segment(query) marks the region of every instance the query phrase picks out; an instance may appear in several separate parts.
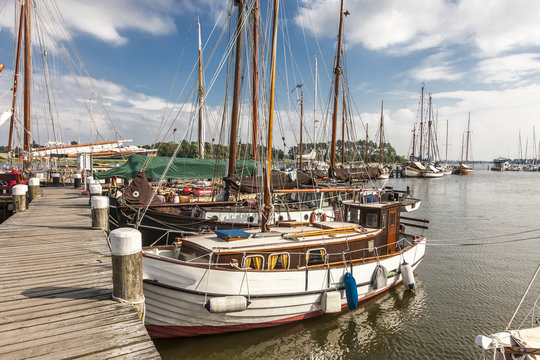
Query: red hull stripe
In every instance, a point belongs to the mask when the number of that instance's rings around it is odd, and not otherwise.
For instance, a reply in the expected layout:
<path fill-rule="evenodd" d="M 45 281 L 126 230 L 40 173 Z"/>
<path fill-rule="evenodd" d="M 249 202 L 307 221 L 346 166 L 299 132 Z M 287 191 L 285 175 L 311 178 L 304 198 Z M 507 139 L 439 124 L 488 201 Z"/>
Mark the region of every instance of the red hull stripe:
<path fill-rule="evenodd" d="M 323 315 L 323 311 L 321 310 L 278 320 L 262 323 L 255 323 L 224 326 L 188 326 L 166 325 L 156 325 L 146 324 L 146 328 L 151 338 L 155 339 L 160 338 L 189 337 L 203 335 L 208 335 L 240 331 L 258 328 L 262 328 L 283 325 L 293 322 L 311 318 L 318 316 Z M 366 297 L 359 299 L 362 303 L 388 290 L 403 281 L 400 281 L 388 287 L 373 293 Z M 347 308 L 347 304 L 346 303 L 342 305 L 342 309 Z"/>

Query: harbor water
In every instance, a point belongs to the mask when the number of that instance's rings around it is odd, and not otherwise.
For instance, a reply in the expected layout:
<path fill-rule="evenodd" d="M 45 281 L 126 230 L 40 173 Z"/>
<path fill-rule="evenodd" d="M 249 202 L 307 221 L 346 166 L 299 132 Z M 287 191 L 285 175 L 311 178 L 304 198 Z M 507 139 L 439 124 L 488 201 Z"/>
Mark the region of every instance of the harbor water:
<path fill-rule="evenodd" d="M 168 339 L 156 341 L 157 348 L 164 359 L 407 359 L 480 359 L 483 353 L 474 346 L 474 336 L 502 331 L 508 322 L 540 261 L 540 196 L 536 187 L 540 180 L 540 173 L 516 172 L 490 172 L 484 167 L 470 176 L 449 175 L 443 178 L 427 179 L 391 179 L 388 184 L 400 190 L 410 186 L 414 196 L 422 199 L 422 207 L 406 216 L 429 219 L 429 229 L 425 231 L 429 243 L 426 255 L 416 272 L 417 288 L 411 292 L 399 286 L 355 311 L 345 311 L 278 327 L 244 332 L 184 339 Z M 537 281 L 513 325 L 518 326 L 540 290 L 540 282 Z"/>

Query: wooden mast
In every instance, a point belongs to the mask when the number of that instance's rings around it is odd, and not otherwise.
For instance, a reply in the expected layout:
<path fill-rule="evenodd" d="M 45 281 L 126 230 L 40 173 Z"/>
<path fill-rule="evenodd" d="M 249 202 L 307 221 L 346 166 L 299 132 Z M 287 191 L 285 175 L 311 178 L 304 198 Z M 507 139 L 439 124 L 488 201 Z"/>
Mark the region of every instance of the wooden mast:
<path fill-rule="evenodd" d="M 334 87 L 334 102 L 332 124 L 332 137 L 331 146 L 330 169 L 330 177 L 333 177 L 333 174 L 335 166 L 336 141 L 337 119 L 338 106 L 339 90 L 339 77 L 342 71 L 340 66 L 341 56 L 342 37 L 343 23 L 343 13 L 344 4 L 343 0 L 341 0 L 340 11 L 340 15 L 338 35 L 338 39 L 336 61 L 336 65 L 334 71 L 335 76 Z"/>
<path fill-rule="evenodd" d="M 316 134 L 317 112 L 317 94 L 318 74 L 317 61 L 317 57 L 315 54 L 314 58 L 315 64 L 314 63 L 315 68 L 314 75 L 314 103 L 313 132 L 313 148 L 315 151 L 315 155 L 316 153 Z"/>
<path fill-rule="evenodd" d="M 467 134 L 466 147 L 466 162 L 468 165 L 468 155 L 469 151 L 470 135 L 470 113 L 469 111 L 468 122 Z"/>
<path fill-rule="evenodd" d="M 419 159 L 422 160 L 423 154 L 423 112 L 424 92 L 424 83 L 422 83 L 421 92 L 421 111 L 420 130 L 419 128 L 420 134 L 419 154 Z"/>
<path fill-rule="evenodd" d="M 428 161 L 431 161 L 431 155 L 430 157 L 431 149 L 431 136 L 432 116 L 432 101 L 431 92 L 429 95 L 428 114 L 428 132 L 427 153 L 427 157 Z"/>
<path fill-rule="evenodd" d="M 31 0 L 28 0 L 24 9 L 25 13 L 25 17 L 24 21 L 25 27 L 24 52 L 24 133 L 23 150 L 28 153 L 31 149 L 31 72 L 31 8 Z"/>
<path fill-rule="evenodd" d="M 302 170 L 302 166 L 303 142 L 303 90 L 301 86 L 300 108 L 300 137 L 299 156 L 299 169 Z"/>
<path fill-rule="evenodd" d="M 412 157 L 411 161 L 415 161 L 415 156 L 416 138 L 416 127 L 414 123 L 413 127 L 413 131 L 412 129 L 413 134 L 412 149 Z"/>
<path fill-rule="evenodd" d="M 368 123 L 366 123 L 366 131 L 365 148 L 365 162 L 367 168 L 369 161 L 369 142 L 368 127 Z"/>
<path fill-rule="evenodd" d="M 264 182 L 264 205 L 261 226 L 263 232 L 269 232 L 269 219 L 271 211 L 270 185 L 271 177 L 272 140 L 273 132 L 273 121 L 275 82 L 276 53 L 277 49 L 277 34 L 278 20 L 279 0 L 274 0 L 273 28 L 271 54 L 271 69 L 270 86 L 269 107 L 267 151 L 267 163 Z"/>
<path fill-rule="evenodd" d="M 446 152 L 445 156 L 446 160 L 446 166 L 448 166 L 448 120 L 447 118 L 446 125 Z"/>
<path fill-rule="evenodd" d="M 379 147 L 379 164 L 382 165 L 384 161 L 384 126 L 383 105 L 383 99 L 381 102 L 381 110 L 380 127 L 379 132 L 380 136 Z"/>
<path fill-rule="evenodd" d="M 15 66 L 14 80 L 13 89 L 13 94 L 11 110 L 11 115 L 9 131 L 8 152 L 9 154 L 11 151 L 13 133 L 14 119 L 16 102 L 16 98 L 18 82 L 19 71 L 20 63 L 20 57 L 22 38 L 24 20 L 25 8 L 24 3 L 21 7 L 18 35 Z"/>
<path fill-rule="evenodd" d="M 199 18 L 197 23 L 198 33 L 198 59 L 199 81 L 199 89 L 198 93 L 199 99 L 198 129 L 198 157 L 204 160 L 205 154 L 204 131 L 203 116 L 203 108 L 204 94 L 203 85 L 202 62 L 202 49 L 201 34 Z"/>
<path fill-rule="evenodd" d="M 342 138 L 341 155 L 341 159 L 342 167 L 345 163 L 345 137 L 346 117 L 346 104 L 345 93 L 345 89 L 343 89 L 342 98 Z"/>
<path fill-rule="evenodd" d="M 252 124 L 253 128 L 252 133 L 252 159 L 257 161 L 257 143 L 258 121 L 258 35 L 259 7 L 259 0 L 254 0 L 253 11 L 252 9 L 253 23 L 253 56 L 252 91 Z"/>
<path fill-rule="evenodd" d="M 243 39 L 242 32 L 242 28 L 244 21 L 244 10 L 245 0 L 235 0 L 235 4 L 238 8 L 238 14 L 235 31 L 236 41 L 235 68 L 235 72 L 233 90 L 233 99 L 231 117 L 231 126 L 229 146 L 229 159 L 227 176 L 233 176 L 235 172 L 236 155 L 237 145 L 238 120 L 239 114 L 240 88 L 242 51 Z"/>

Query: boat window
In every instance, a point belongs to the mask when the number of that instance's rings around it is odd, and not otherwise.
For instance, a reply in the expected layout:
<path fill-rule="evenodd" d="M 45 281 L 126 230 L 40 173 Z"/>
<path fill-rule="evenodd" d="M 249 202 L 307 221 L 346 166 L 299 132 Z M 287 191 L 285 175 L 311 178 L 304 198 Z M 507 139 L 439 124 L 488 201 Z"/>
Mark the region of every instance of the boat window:
<path fill-rule="evenodd" d="M 359 210 L 355 208 L 353 208 L 349 210 L 349 217 L 348 221 L 350 222 L 357 223 L 359 222 Z"/>
<path fill-rule="evenodd" d="M 382 222 L 382 226 L 381 226 L 383 229 L 387 227 L 387 214 L 382 214 L 381 221 Z"/>
<path fill-rule="evenodd" d="M 377 228 L 378 226 L 378 215 L 376 214 L 367 214 L 366 217 L 366 226 L 372 228 Z"/>
<path fill-rule="evenodd" d="M 320 197 L 321 193 L 303 193 L 302 196 L 303 205 L 307 206 L 309 208 L 317 208 L 319 207 Z"/>
<path fill-rule="evenodd" d="M 288 253 L 276 253 L 270 255 L 268 261 L 268 268 L 269 270 L 278 269 L 288 269 L 289 267 L 289 257 L 290 257 Z"/>
<path fill-rule="evenodd" d="M 395 215 L 396 215 L 395 213 L 391 213 L 390 216 L 390 226 L 394 226 L 395 224 Z"/>
<path fill-rule="evenodd" d="M 252 256 L 248 256 L 244 257 L 243 262 L 243 268 L 246 269 L 252 269 L 259 270 L 263 268 L 264 266 L 264 257 L 261 255 L 250 255 Z"/>
<path fill-rule="evenodd" d="M 330 206 L 330 198 L 331 194 L 329 193 L 323 193 L 323 198 L 322 205 L 323 207 L 327 207 Z"/>
<path fill-rule="evenodd" d="M 308 250 L 308 251 L 306 255 L 306 262 L 308 266 L 322 264 L 326 263 L 326 250 L 323 248 L 320 248 L 316 249 Z"/>

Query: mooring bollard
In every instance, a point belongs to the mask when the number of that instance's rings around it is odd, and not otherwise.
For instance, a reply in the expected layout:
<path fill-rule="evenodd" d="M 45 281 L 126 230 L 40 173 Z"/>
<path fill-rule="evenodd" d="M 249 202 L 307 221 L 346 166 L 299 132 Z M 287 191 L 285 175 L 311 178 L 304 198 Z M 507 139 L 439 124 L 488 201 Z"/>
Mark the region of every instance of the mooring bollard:
<path fill-rule="evenodd" d="M 109 230 L 109 198 L 106 196 L 93 196 L 91 199 L 91 208 L 92 224 L 92 228 L 97 229 L 102 229 L 108 232 Z"/>
<path fill-rule="evenodd" d="M 60 174 L 58 173 L 53 173 L 52 172 L 51 177 L 53 181 L 53 186 L 59 186 L 60 182 Z"/>
<path fill-rule="evenodd" d="M 132 304 L 136 308 L 140 318 L 142 318 L 144 310 L 143 278 L 142 263 L 142 239 L 141 234 L 138 230 L 131 228 L 119 228 L 111 231 L 110 236 L 112 259 L 113 281 L 113 299 L 120 302 Z"/>
<path fill-rule="evenodd" d="M 28 190 L 28 189 L 27 185 L 21 184 L 17 184 L 19 185 L 14 185 L 11 190 L 12 192 L 13 204 L 15 213 L 16 212 L 21 212 L 26 210 L 26 194 Z"/>
<path fill-rule="evenodd" d="M 73 175 L 74 183 L 74 188 L 80 188 L 81 186 L 82 179 L 81 174 L 75 174 Z"/>
<path fill-rule="evenodd" d="M 89 205 L 91 202 L 92 197 L 97 196 L 101 196 L 102 194 L 102 189 L 101 184 L 100 184 L 96 182 L 92 182 L 89 187 L 90 198 Z"/>
<path fill-rule="evenodd" d="M 92 176 L 88 176 L 86 179 L 86 190 L 87 190 L 91 189 L 89 188 L 91 184 L 95 181 Z"/>
<path fill-rule="evenodd" d="M 31 201 L 39 196 L 40 184 L 40 179 L 38 178 L 30 178 L 28 182 L 29 190 L 29 201 Z"/>

